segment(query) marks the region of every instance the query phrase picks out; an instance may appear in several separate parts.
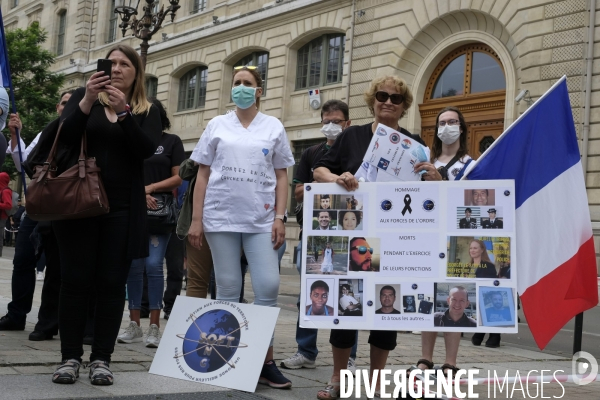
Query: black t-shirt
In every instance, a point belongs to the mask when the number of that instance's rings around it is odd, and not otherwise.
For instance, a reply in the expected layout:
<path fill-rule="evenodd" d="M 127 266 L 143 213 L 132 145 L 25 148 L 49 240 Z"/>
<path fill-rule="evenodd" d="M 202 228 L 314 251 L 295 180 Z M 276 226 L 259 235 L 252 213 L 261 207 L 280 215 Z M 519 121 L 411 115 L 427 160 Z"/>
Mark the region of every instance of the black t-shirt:
<path fill-rule="evenodd" d="M 185 160 L 185 154 L 183 145 L 181 140 L 177 135 L 173 134 L 163 133 L 158 146 L 154 155 L 144 161 L 144 185 L 148 185 L 162 181 L 171 177 L 171 167 L 178 166 Z"/>
<path fill-rule="evenodd" d="M 373 135 L 371 127 L 373 124 L 369 123 L 365 125 L 348 127 L 339 137 L 331 148 L 316 164 L 313 168 L 326 167 L 334 174 L 339 175 L 345 172 L 356 173 L 363 161 L 364 156 L 367 151 Z M 400 132 L 425 146 L 425 144 L 419 136 L 411 134 L 406 130 L 401 127 Z"/>
<path fill-rule="evenodd" d="M 311 183 L 313 180 L 313 175 L 314 165 L 326 154 L 330 147 L 327 145 L 327 141 L 322 143 L 312 146 L 307 149 L 303 152 L 294 177 L 293 180 L 294 183 Z"/>

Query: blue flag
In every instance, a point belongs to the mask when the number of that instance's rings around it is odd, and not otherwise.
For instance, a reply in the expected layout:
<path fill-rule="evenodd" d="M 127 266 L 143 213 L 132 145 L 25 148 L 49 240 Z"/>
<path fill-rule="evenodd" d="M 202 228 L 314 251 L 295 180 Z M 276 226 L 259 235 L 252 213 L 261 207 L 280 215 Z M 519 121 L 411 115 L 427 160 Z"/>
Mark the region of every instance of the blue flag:
<path fill-rule="evenodd" d="M 4 28 L 2 13 L 0 8 L 0 34 L 1 38 L 0 43 L 0 87 L 12 87 L 12 84 L 10 76 L 10 68 L 8 60 L 8 55 L 6 42 Z"/>

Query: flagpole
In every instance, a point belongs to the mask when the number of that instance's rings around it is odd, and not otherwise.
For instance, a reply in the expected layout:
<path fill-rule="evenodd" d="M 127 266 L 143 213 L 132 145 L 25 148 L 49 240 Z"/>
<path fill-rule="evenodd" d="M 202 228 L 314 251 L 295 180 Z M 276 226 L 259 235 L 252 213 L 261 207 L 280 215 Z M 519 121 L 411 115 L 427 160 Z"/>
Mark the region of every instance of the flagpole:
<path fill-rule="evenodd" d="M 486 150 L 477 160 L 471 163 L 465 172 L 461 180 L 465 180 L 472 169 L 474 169 L 479 162 L 506 136 L 505 134 L 508 132 L 529 113 L 533 110 L 538 102 L 546 97 L 560 84 L 567 78 L 564 74 L 558 81 L 539 98 L 535 102 L 531 107 L 530 107 L 522 114 L 500 135 Z"/>
<path fill-rule="evenodd" d="M 575 324 L 573 344 L 573 354 L 575 354 L 580 351 L 581 351 L 582 345 L 582 339 L 583 321 L 583 317 L 584 315 L 582 311 L 581 313 L 577 314 L 575 318 Z"/>
<path fill-rule="evenodd" d="M 4 53 L 3 55 L 6 61 L 6 69 L 8 81 L 10 92 L 10 98 L 12 106 L 12 112 L 16 114 L 16 106 L 14 96 L 14 89 L 12 83 L 9 58 L 8 57 L 7 46 L 4 29 L 2 13 L 0 8 L 0 25 L 2 40 L 3 51 Z M 27 189 L 24 169 L 23 166 L 23 157 L 21 145 L 21 141 L 18 127 L 15 130 L 19 156 L 21 167 L 21 176 L 25 197 L 27 194 Z"/>

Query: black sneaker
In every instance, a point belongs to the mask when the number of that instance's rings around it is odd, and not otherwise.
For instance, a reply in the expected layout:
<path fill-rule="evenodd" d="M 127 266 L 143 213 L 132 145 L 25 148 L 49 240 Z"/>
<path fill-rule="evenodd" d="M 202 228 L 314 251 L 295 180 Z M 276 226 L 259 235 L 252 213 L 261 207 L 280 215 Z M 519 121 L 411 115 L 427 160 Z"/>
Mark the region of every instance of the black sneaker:
<path fill-rule="evenodd" d="M 9 318 L 7 314 L 1 318 L 0 319 L 0 331 L 4 330 L 9 331 L 23 331 L 25 328 L 25 323 L 21 324 L 18 324 Z"/>
<path fill-rule="evenodd" d="M 34 330 L 34 331 L 30 333 L 29 338 L 30 341 L 39 341 L 50 340 L 54 337 L 53 336 L 52 334 L 37 330 Z"/>
<path fill-rule="evenodd" d="M 292 387 L 292 382 L 283 375 L 279 370 L 273 360 L 271 360 L 263 364 L 262 370 L 259 379 L 259 383 L 267 385 L 274 388 L 283 389 L 288 389 Z"/>
<path fill-rule="evenodd" d="M 471 339 L 472 344 L 476 346 L 480 346 L 484 338 L 485 334 L 486 333 L 474 333 Z"/>

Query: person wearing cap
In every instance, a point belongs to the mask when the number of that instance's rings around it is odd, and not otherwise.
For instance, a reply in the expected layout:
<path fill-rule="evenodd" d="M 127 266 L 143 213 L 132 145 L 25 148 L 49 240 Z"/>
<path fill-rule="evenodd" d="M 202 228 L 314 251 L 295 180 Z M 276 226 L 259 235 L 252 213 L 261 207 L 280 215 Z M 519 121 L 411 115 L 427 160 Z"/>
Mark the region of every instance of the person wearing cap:
<path fill-rule="evenodd" d="M 472 212 L 471 208 L 466 208 L 464 212 L 465 212 L 465 218 L 462 218 L 459 222 L 459 228 L 462 229 L 475 229 L 477 228 L 476 219 L 471 217 Z"/>
<path fill-rule="evenodd" d="M 485 229 L 502 229 L 503 227 L 503 221 L 498 219 L 496 219 L 496 210 L 495 208 L 491 208 L 487 210 L 489 216 L 489 220 L 483 220 L 482 218 L 481 225 L 484 230 Z"/>

